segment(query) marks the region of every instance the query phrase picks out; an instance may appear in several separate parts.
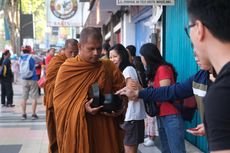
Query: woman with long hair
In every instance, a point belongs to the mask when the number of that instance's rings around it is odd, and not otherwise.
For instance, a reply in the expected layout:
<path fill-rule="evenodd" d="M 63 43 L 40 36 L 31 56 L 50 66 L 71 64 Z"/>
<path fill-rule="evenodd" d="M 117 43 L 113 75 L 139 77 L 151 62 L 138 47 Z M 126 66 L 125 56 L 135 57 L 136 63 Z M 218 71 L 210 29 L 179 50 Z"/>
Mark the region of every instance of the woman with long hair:
<path fill-rule="evenodd" d="M 162 147 L 162 153 L 185 153 L 184 132 L 184 123 L 181 115 L 179 110 L 171 103 L 173 102 L 157 102 L 157 105 L 159 109 L 159 113 L 157 116 L 157 121 L 159 133 L 160 138 Z M 146 71 L 147 79 L 151 86 L 155 87 L 156 88 L 163 86 L 168 86 L 175 83 L 177 76 L 177 74 L 173 66 L 169 63 L 165 61 L 156 45 L 155 45 L 151 43 L 147 43 L 142 46 L 140 50 L 141 58 L 143 63 L 146 68 Z"/>
<path fill-rule="evenodd" d="M 125 116 L 124 128 L 125 132 L 124 143 L 125 153 L 137 153 L 137 151 L 138 145 L 144 141 L 144 124 L 145 112 L 144 105 L 142 99 L 138 99 L 139 102 L 133 101 L 130 100 L 128 103 L 128 107 Z M 120 69 L 123 74 L 125 78 L 126 84 L 132 79 L 133 80 L 138 81 L 138 77 L 136 71 L 129 61 L 129 56 L 127 51 L 124 46 L 120 44 L 117 44 L 110 48 L 109 54 L 110 60 Z"/>

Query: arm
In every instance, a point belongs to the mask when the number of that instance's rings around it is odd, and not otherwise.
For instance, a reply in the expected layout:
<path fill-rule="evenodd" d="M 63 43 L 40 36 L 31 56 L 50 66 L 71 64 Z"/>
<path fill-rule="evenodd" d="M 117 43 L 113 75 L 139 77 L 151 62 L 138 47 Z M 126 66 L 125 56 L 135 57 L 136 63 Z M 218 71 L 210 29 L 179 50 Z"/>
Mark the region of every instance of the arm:
<path fill-rule="evenodd" d="M 36 64 L 43 61 L 43 58 L 40 57 L 36 55 L 33 55 L 33 57 L 35 61 Z"/>
<path fill-rule="evenodd" d="M 153 87 L 142 89 L 144 90 L 140 90 L 138 94 L 138 97 L 143 99 L 145 101 L 161 101 L 176 100 L 183 99 L 189 97 L 193 95 L 192 84 L 194 76 L 190 77 L 190 78 L 183 82 L 174 84 L 174 85 L 157 88 L 151 88 Z"/>

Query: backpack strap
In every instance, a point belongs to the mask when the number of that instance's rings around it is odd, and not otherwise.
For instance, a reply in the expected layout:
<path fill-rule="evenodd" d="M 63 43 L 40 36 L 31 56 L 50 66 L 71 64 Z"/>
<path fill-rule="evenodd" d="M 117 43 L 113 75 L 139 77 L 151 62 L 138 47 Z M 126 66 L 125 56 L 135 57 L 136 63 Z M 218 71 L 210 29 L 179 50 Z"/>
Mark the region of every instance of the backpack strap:
<path fill-rule="evenodd" d="M 26 60 L 29 61 L 31 59 L 32 55 L 29 54 Z"/>

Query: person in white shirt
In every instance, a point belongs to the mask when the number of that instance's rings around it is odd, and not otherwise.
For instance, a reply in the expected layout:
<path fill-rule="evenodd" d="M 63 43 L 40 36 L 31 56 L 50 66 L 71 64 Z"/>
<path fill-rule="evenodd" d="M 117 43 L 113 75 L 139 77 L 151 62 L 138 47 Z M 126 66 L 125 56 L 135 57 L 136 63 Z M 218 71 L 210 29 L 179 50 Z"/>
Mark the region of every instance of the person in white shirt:
<path fill-rule="evenodd" d="M 128 107 L 126 112 L 124 126 L 125 133 L 124 142 L 125 153 L 136 153 L 139 144 L 144 142 L 144 120 L 146 116 L 143 100 L 142 99 L 138 99 L 139 102 L 133 101 L 130 100 L 128 103 Z M 126 85 L 131 79 L 137 81 L 138 81 L 138 77 L 136 71 L 129 61 L 129 57 L 128 53 L 123 45 L 119 44 L 117 44 L 110 48 L 109 54 L 110 60 L 121 70 L 126 81 Z"/>

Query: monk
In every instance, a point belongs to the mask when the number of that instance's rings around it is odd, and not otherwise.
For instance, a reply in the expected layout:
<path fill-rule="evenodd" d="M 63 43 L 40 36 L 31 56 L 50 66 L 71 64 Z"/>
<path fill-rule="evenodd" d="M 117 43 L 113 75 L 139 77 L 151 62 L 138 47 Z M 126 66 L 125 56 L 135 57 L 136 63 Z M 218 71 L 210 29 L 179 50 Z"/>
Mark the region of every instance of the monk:
<path fill-rule="evenodd" d="M 123 131 L 119 126 L 124 117 L 125 107 L 116 113 L 102 113 L 101 106 L 94 108 L 91 107 L 92 99 L 90 101 L 89 98 L 88 93 L 93 83 L 98 83 L 100 92 L 105 93 L 112 93 L 125 86 L 125 81 L 119 69 L 109 60 L 99 60 L 102 46 L 102 36 L 100 31 L 97 28 L 90 27 L 83 29 L 80 35 L 80 40 L 78 45 L 79 53 L 77 57 L 66 60 L 64 64 L 60 68 L 56 80 L 54 92 L 54 110 L 57 124 L 57 137 L 59 153 L 122 153 L 123 137 Z"/>
<path fill-rule="evenodd" d="M 58 71 L 60 67 L 64 62 L 67 58 L 74 57 L 78 52 L 78 41 L 74 39 L 67 39 L 65 43 L 65 46 L 63 50 L 58 54 L 52 58 L 47 68 L 46 73 L 46 81 L 44 89 L 45 90 L 45 94 L 44 101 L 46 108 L 46 116 L 47 130 L 49 141 L 49 148 L 48 146 L 49 153 L 58 153 L 58 149 L 56 135 L 56 123 L 54 114 L 53 101 L 53 94 L 56 77 Z"/>

